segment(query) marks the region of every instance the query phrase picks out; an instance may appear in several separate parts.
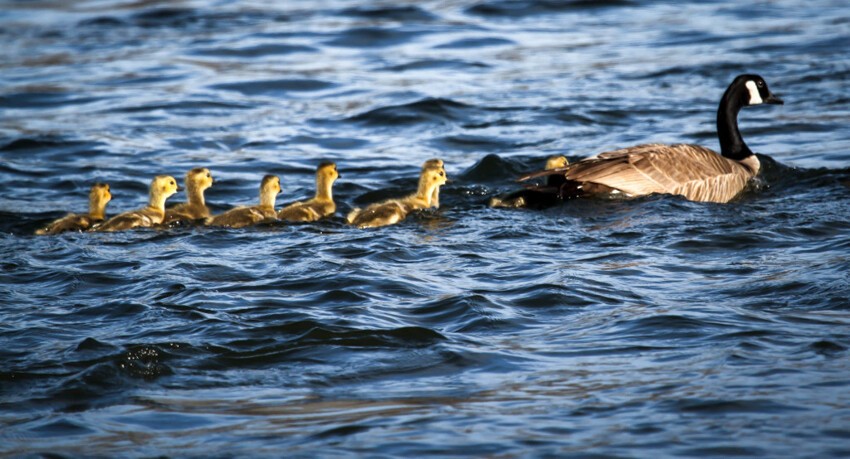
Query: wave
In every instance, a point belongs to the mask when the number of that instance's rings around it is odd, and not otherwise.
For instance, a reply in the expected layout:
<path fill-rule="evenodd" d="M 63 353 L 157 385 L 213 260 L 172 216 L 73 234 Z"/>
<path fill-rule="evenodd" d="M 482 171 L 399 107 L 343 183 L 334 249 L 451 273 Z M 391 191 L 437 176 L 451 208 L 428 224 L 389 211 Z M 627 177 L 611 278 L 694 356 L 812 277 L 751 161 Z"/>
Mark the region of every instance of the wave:
<path fill-rule="evenodd" d="M 410 103 L 380 107 L 345 119 L 346 122 L 358 123 L 367 126 L 388 126 L 411 125 L 423 123 L 438 123 L 459 122 L 467 120 L 480 113 L 480 109 L 476 107 L 448 99 L 429 97 Z"/>
<path fill-rule="evenodd" d="M 434 14 L 420 7 L 412 5 L 405 6 L 362 6 L 346 8 L 337 12 L 338 15 L 382 21 L 419 22 L 430 22 L 439 19 Z"/>
<path fill-rule="evenodd" d="M 482 2 L 466 9 L 467 14 L 487 16 L 497 16 L 518 17 L 589 10 L 601 8 L 620 7 L 630 7 L 639 5 L 638 2 L 626 0 L 605 0 L 601 1 L 587 0 L 554 1 L 550 0 L 496 0 Z"/>
<path fill-rule="evenodd" d="M 210 88 L 239 92 L 245 95 L 265 95 L 286 94 L 294 92 L 309 92 L 325 90 L 336 86 L 334 83 L 312 79 L 281 79 L 279 80 L 259 80 L 240 82 L 215 84 Z"/>
<path fill-rule="evenodd" d="M 191 55 L 233 58 L 246 59 L 252 59 L 269 56 L 273 56 L 286 55 L 298 53 L 315 53 L 319 51 L 317 48 L 303 45 L 294 45 L 271 43 L 260 44 L 238 48 L 216 47 L 211 47 L 198 49 L 191 51 Z"/>
<path fill-rule="evenodd" d="M 329 46 L 349 48 L 386 48 L 401 45 L 410 42 L 416 38 L 431 33 L 426 30 L 417 30 L 374 27 L 351 28 L 343 32 L 334 34 L 333 37 L 325 41 L 324 45 Z"/>

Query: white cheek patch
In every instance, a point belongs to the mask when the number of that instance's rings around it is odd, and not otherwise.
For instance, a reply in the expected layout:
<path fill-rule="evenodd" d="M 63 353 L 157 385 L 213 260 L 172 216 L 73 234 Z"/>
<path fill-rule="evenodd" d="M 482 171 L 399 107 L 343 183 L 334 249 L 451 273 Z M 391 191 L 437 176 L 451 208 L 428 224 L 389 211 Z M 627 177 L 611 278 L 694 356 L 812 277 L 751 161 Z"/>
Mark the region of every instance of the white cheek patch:
<path fill-rule="evenodd" d="M 750 98 L 749 103 L 751 105 L 755 105 L 763 103 L 763 99 L 761 97 L 755 82 L 751 80 L 746 82 L 746 86 L 749 91 Z"/>

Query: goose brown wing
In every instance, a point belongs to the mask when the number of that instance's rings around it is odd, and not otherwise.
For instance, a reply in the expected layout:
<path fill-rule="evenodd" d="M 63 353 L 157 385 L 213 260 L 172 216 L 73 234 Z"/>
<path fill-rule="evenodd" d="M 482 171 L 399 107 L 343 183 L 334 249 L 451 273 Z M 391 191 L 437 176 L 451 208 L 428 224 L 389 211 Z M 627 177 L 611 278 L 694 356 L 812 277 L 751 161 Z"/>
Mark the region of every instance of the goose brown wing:
<path fill-rule="evenodd" d="M 311 207 L 308 202 L 296 202 L 282 209 L 278 212 L 277 217 L 282 220 L 296 222 L 306 222 L 318 220 L 321 216 L 318 212 Z"/>
<path fill-rule="evenodd" d="M 205 218 L 210 216 L 209 210 L 205 205 L 201 205 L 190 203 L 178 203 L 178 204 L 167 209 L 166 208 L 164 220 L 166 222 L 171 222 L 177 220 L 195 220 Z"/>
<path fill-rule="evenodd" d="M 595 157 L 568 166 L 565 173 L 567 179 L 582 183 L 600 184 L 633 196 L 655 193 L 679 194 L 696 201 L 727 202 L 741 191 L 753 173 L 739 163 L 729 160 L 706 148 L 697 145 L 679 144 L 673 145 L 647 144 L 599 154 Z"/>
<path fill-rule="evenodd" d="M 371 205 L 356 215 L 352 220 L 351 224 L 360 227 L 368 227 L 383 226 L 393 224 L 405 218 L 407 213 L 403 206 L 400 202 L 393 200 L 388 201 Z"/>
<path fill-rule="evenodd" d="M 46 227 L 37 231 L 36 234 L 40 235 L 51 234 L 58 234 L 70 231 L 83 231 L 88 229 L 92 224 L 92 219 L 86 215 L 72 214 L 53 222 Z"/>
<path fill-rule="evenodd" d="M 137 227 L 150 227 L 160 222 L 161 218 L 155 220 L 143 210 L 131 211 L 120 214 L 108 220 L 104 224 L 97 228 L 98 231 L 118 231 L 125 230 Z"/>

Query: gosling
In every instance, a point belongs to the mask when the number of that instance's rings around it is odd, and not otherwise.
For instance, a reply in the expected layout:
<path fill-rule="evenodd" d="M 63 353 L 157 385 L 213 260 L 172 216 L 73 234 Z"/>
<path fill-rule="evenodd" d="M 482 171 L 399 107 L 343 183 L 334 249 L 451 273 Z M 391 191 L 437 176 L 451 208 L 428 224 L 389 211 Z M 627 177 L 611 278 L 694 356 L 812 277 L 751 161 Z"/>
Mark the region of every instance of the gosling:
<path fill-rule="evenodd" d="M 45 227 L 37 230 L 35 235 L 52 235 L 70 231 L 84 231 L 88 230 L 94 226 L 103 222 L 105 218 L 105 207 L 112 197 L 109 188 L 109 184 L 97 183 L 90 188 L 89 199 L 89 214 L 70 214 L 54 221 Z"/>
<path fill-rule="evenodd" d="M 138 227 L 152 227 L 163 222 L 165 214 L 164 205 L 166 200 L 180 189 L 177 184 L 176 180 L 171 176 L 165 175 L 159 175 L 154 178 L 150 186 L 149 205 L 146 207 L 138 210 L 125 212 L 113 217 L 94 230 L 99 231 L 111 232 L 125 230 Z"/>
<path fill-rule="evenodd" d="M 399 222 L 405 219 L 407 215 L 414 211 L 429 208 L 436 189 L 446 183 L 447 177 L 442 168 L 428 168 L 421 171 L 417 193 L 398 199 L 392 199 L 369 205 L 364 209 L 357 208 L 351 211 L 346 218 L 348 223 L 359 228 L 370 228 L 391 225 Z"/>
<path fill-rule="evenodd" d="M 312 199 L 292 203 L 280 210 L 277 215 L 278 219 L 290 222 L 312 222 L 334 214 L 336 210 L 336 206 L 332 196 L 332 187 L 334 183 L 340 176 L 338 172 L 336 164 L 332 162 L 323 162 L 317 167 L 316 176 L 316 194 Z"/>
<path fill-rule="evenodd" d="M 540 209 L 553 206 L 557 204 L 558 200 L 550 193 L 538 190 L 524 189 L 500 196 L 491 198 L 489 202 L 489 207 L 516 208 L 529 208 Z M 552 170 L 566 167 L 569 163 L 565 156 L 553 156 L 548 158 L 545 167 L 546 170 Z M 565 180 L 562 176 L 556 175 L 547 176 L 547 188 L 558 188 Z"/>
<path fill-rule="evenodd" d="M 168 224 L 176 222 L 193 221 L 201 219 L 205 219 L 210 216 L 209 210 L 205 203 L 205 199 L 204 194 L 205 190 L 211 187 L 213 183 L 213 178 L 208 168 L 194 168 L 186 173 L 185 180 L 186 191 L 188 202 L 184 203 L 180 203 L 166 210 L 165 214 L 164 223 Z"/>
<path fill-rule="evenodd" d="M 219 215 L 207 218 L 206 224 L 210 226 L 222 226 L 236 228 L 240 228 L 268 221 L 277 221 L 277 214 L 274 207 L 277 195 L 282 191 L 278 177 L 273 175 L 266 175 L 261 182 L 259 194 L 259 205 L 255 206 L 245 206 L 237 207 Z"/>
<path fill-rule="evenodd" d="M 444 163 L 442 160 L 437 158 L 433 158 L 428 160 L 423 163 L 422 170 L 434 168 L 441 169 L 445 174 Z M 431 198 L 431 207 L 435 208 L 439 208 L 439 192 L 440 188 L 438 187 L 434 189 L 433 194 Z"/>

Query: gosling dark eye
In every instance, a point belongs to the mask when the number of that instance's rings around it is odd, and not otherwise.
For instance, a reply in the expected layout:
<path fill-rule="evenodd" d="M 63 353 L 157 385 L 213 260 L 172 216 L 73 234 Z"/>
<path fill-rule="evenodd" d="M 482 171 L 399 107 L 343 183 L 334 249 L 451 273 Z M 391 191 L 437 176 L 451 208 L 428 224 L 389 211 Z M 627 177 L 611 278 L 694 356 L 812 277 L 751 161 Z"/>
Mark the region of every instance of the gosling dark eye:
<path fill-rule="evenodd" d="M 171 185 L 175 185 L 175 182 L 173 181 L 170 182 Z"/>
<path fill-rule="evenodd" d="M 208 172 L 206 175 L 207 178 L 210 178 L 211 176 L 210 172 L 209 174 Z"/>
<path fill-rule="evenodd" d="M 444 176 L 444 173 L 443 172 L 439 172 L 440 177 L 441 176 Z"/>

